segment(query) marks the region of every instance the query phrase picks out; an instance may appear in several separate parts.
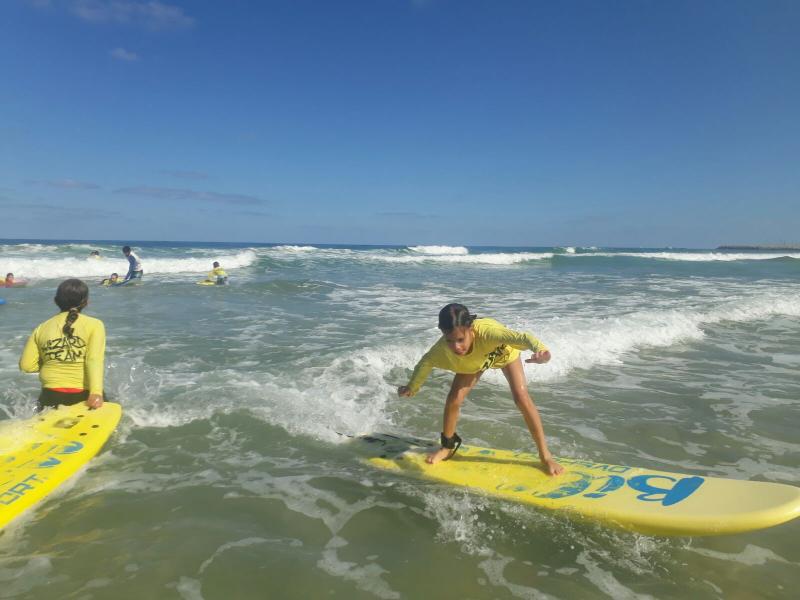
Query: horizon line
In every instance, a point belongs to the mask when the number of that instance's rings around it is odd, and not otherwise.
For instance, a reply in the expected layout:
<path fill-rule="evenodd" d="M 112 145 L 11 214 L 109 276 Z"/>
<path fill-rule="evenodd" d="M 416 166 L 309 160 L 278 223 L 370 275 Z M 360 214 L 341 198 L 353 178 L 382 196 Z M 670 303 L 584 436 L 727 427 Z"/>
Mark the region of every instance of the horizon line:
<path fill-rule="evenodd" d="M 0 243 L 9 242 L 35 242 L 56 243 L 60 242 L 79 243 L 110 243 L 124 245 L 156 243 L 203 244 L 250 245 L 272 246 L 289 245 L 366 247 L 364 246 L 389 248 L 398 247 L 433 246 L 487 248 L 571 248 L 674 250 L 695 250 L 744 249 L 763 249 L 770 248 L 779 249 L 800 248 L 800 243 L 796 244 L 725 244 L 712 247 L 664 246 L 618 246 L 586 244 L 517 245 L 495 244 L 441 243 L 413 243 L 393 244 L 330 242 L 291 242 L 287 241 L 275 242 L 234 241 L 194 240 L 131 239 L 125 240 L 116 239 L 56 238 L 0 238 Z"/>

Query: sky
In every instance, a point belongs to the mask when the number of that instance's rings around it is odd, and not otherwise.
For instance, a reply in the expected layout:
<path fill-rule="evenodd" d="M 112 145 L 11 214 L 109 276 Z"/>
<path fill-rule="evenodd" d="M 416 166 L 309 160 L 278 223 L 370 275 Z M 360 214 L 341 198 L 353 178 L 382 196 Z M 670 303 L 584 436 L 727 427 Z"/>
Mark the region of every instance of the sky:
<path fill-rule="evenodd" d="M 234 242 L 547 246 L 572 245 L 708 248 L 719 244 L 800 243 L 800 1 L 612 0 L 274 0 L 1 0 L 0 5 L 0 238 L 229 241 Z"/>

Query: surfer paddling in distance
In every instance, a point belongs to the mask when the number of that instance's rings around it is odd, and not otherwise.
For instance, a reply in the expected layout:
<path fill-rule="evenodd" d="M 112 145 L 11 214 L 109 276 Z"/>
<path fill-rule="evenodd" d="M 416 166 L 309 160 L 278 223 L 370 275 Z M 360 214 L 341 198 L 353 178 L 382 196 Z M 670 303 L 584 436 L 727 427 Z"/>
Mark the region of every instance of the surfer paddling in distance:
<path fill-rule="evenodd" d="M 82 280 L 68 278 L 59 285 L 54 299 L 61 312 L 35 328 L 28 340 L 19 361 L 20 370 L 27 373 L 38 373 L 42 386 L 37 406 L 37 413 L 46 407 L 76 404 L 83 401 L 90 408 L 99 408 L 103 403 L 104 358 L 106 341 L 104 324 L 101 320 L 81 314 L 88 303 L 89 288 Z"/>
<path fill-rule="evenodd" d="M 544 344 L 530 334 L 512 331 L 491 318 L 480 318 L 469 313 L 467 307 L 452 302 L 439 312 L 438 326 L 443 335 L 418 362 L 407 385 L 398 387 L 398 396 L 410 397 L 416 394 L 434 367 L 451 371 L 455 373 L 445 404 L 441 447 L 426 458 L 427 462 L 433 464 L 451 458 L 461 444 L 456 428 L 462 403 L 486 369 L 501 369 L 508 382 L 514 400 L 521 413 L 537 447 L 543 468 L 549 475 L 560 475 L 565 469 L 550 455 L 539 413 L 528 392 L 519 350 L 530 350 L 534 354 L 524 362 L 541 364 L 549 362 L 551 354 Z"/>

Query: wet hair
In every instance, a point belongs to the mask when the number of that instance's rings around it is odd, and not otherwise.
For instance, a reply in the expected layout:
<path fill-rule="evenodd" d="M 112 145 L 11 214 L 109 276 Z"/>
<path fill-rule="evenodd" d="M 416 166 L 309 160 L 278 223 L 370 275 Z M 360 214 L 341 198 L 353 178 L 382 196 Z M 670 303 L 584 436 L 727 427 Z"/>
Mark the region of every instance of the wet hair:
<path fill-rule="evenodd" d="M 130 253 L 131 251 L 131 247 L 126 245 L 126 246 L 123 247 L 122 250 L 123 253 Z"/>
<path fill-rule="evenodd" d="M 76 321 L 81 311 L 87 305 L 89 293 L 88 286 L 82 281 L 78 279 L 67 279 L 58 286 L 54 300 L 61 311 L 68 311 L 69 313 L 62 331 L 66 336 L 72 336 L 73 332 L 72 324 Z"/>
<path fill-rule="evenodd" d="M 8 274 L 7 272 L 6 278 L 10 277 L 8 276 L 12 277 L 14 276 L 13 273 L 9 272 Z"/>
<path fill-rule="evenodd" d="M 110 277 L 118 277 L 118 273 L 114 272 L 115 273 L 112 273 Z"/>
<path fill-rule="evenodd" d="M 470 314 L 468 308 L 461 304 L 455 303 L 451 303 L 442 308 L 439 313 L 438 322 L 438 328 L 444 333 L 448 333 L 459 327 L 469 327 L 478 316 Z"/>
<path fill-rule="evenodd" d="M 216 261 L 214 262 L 213 263 L 213 267 L 216 268 L 220 266 L 220 263 Z"/>

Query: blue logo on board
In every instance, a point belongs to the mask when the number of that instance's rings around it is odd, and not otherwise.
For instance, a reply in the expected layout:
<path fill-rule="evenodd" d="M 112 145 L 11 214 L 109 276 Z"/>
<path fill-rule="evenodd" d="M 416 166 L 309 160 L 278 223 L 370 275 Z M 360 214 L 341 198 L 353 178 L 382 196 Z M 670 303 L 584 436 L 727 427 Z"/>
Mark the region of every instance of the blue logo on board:
<path fill-rule="evenodd" d="M 644 474 L 627 477 L 616 473 L 624 473 L 632 469 L 628 467 L 602 464 L 572 459 L 562 459 L 562 463 L 575 465 L 588 469 L 599 471 L 603 473 L 598 475 L 578 471 L 568 472 L 561 476 L 560 486 L 547 492 L 533 493 L 537 498 L 558 499 L 580 495 L 584 497 L 599 499 L 626 486 L 639 493 L 635 497 L 638 501 L 658 503 L 665 507 L 674 506 L 692 495 L 706 480 L 698 476 L 676 477 L 659 474 Z M 526 491 L 527 486 L 517 484 L 509 487 L 518 492 Z M 508 486 L 501 485 L 498 490 Z"/>

